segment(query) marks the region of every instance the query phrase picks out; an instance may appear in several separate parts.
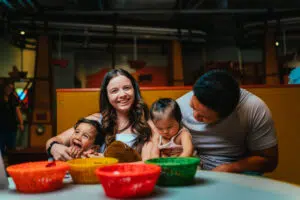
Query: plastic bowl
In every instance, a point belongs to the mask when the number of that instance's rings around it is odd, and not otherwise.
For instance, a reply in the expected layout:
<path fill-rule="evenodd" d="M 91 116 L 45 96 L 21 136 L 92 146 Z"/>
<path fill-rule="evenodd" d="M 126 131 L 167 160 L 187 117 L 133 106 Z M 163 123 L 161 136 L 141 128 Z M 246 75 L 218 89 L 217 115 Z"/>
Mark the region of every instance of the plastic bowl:
<path fill-rule="evenodd" d="M 56 161 L 54 166 L 48 167 L 45 166 L 50 162 L 46 161 L 42 161 L 38 162 L 31 162 L 14 165 L 7 167 L 7 171 L 12 178 L 16 186 L 16 188 L 19 192 L 28 193 L 35 193 L 48 192 L 56 190 L 63 186 L 63 179 L 67 171 L 70 167 L 66 162 Z"/>
<path fill-rule="evenodd" d="M 94 158 L 76 159 L 68 161 L 68 163 L 70 166 L 70 171 L 69 171 L 72 177 L 74 183 L 79 184 L 94 184 L 99 182 L 97 177 L 95 174 L 95 170 L 99 167 L 113 164 L 118 163 L 118 160 L 114 158 L 110 158 L 106 157 L 108 158 Z"/>
<path fill-rule="evenodd" d="M 200 158 L 190 157 L 169 157 L 167 158 L 158 158 L 152 159 L 145 161 L 145 163 L 154 164 L 158 165 L 162 167 L 162 171 L 158 181 L 157 184 L 163 186 L 177 186 L 188 185 L 193 184 L 197 168 L 200 162 Z"/>
<path fill-rule="evenodd" d="M 132 163 L 133 164 L 125 163 L 121 163 L 123 164 L 118 164 L 110 166 L 102 167 L 98 168 L 95 172 L 101 182 L 104 189 L 105 193 L 108 197 L 118 198 L 122 198 L 139 197 L 146 196 L 152 193 L 153 190 L 161 171 L 161 167 L 156 165 L 148 164 L 140 163 L 142 164 Z"/>

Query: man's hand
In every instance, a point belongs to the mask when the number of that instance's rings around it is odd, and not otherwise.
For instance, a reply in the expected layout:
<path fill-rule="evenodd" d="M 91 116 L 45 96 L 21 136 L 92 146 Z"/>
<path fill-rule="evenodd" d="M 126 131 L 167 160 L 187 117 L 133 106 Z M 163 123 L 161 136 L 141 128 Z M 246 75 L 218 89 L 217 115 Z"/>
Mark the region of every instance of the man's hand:
<path fill-rule="evenodd" d="M 213 169 L 213 171 L 231 172 L 235 173 L 250 172 L 257 172 L 262 173 L 271 172 L 276 168 L 278 161 L 278 148 L 279 147 L 276 146 L 263 150 L 251 152 L 250 156 L 232 163 L 227 164 L 223 164 Z"/>
<path fill-rule="evenodd" d="M 23 133 L 24 131 L 24 125 L 23 124 L 19 124 L 18 129 L 19 127 L 20 132 Z"/>
<path fill-rule="evenodd" d="M 66 161 L 73 159 L 70 154 L 69 152 L 69 148 L 67 146 L 60 144 L 54 144 L 51 149 L 51 153 L 53 157 L 55 160 Z"/>
<path fill-rule="evenodd" d="M 216 167 L 217 168 L 212 169 L 212 171 L 223 172 L 227 172 L 232 173 L 236 172 L 236 171 L 232 164 L 223 164 Z"/>

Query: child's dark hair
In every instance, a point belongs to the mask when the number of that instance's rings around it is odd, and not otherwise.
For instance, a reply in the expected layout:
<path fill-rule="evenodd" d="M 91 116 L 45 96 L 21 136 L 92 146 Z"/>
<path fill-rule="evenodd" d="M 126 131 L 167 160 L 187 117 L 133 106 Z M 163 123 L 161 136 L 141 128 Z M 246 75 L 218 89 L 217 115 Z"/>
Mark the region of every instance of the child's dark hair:
<path fill-rule="evenodd" d="M 96 145 L 100 145 L 101 146 L 104 142 L 105 141 L 104 136 L 102 133 L 103 133 L 102 128 L 99 122 L 95 120 L 91 120 L 86 118 L 82 118 L 78 120 L 74 126 L 74 130 L 75 129 L 80 125 L 78 124 L 85 123 L 91 125 L 94 127 L 95 127 L 96 131 L 96 136 L 94 144 Z"/>
<path fill-rule="evenodd" d="M 153 103 L 150 110 L 150 116 L 152 121 L 159 120 L 165 118 L 173 118 L 178 122 L 180 123 L 182 119 L 182 116 L 180 108 L 176 101 L 170 98 L 160 98 Z"/>

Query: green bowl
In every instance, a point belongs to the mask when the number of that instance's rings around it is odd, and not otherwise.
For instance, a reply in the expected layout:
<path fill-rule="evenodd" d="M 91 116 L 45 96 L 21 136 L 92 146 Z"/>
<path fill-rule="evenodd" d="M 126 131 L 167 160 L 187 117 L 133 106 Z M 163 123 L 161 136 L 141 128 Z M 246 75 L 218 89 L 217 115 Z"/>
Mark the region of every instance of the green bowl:
<path fill-rule="evenodd" d="M 193 184 L 197 168 L 200 162 L 200 158 L 190 157 L 170 157 L 166 158 L 156 158 L 145 161 L 145 163 L 154 164 L 161 166 L 162 169 L 161 174 L 157 183 L 157 185 L 166 186 L 177 186 L 188 185 Z"/>

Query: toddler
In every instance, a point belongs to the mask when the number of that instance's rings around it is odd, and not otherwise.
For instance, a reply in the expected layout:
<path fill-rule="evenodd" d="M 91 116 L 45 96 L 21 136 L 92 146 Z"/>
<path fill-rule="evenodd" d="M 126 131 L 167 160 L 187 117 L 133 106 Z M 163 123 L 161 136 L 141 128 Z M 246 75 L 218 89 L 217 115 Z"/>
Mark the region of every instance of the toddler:
<path fill-rule="evenodd" d="M 193 155 L 193 151 L 192 138 L 190 133 L 187 129 L 183 127 L 181 123 L 182 117 L 180 108 L 176 101 L 170 98 L 161 98 L 154 102 L 151 108 L 150 112 L 150 116 L 153 123 L 159 134 L 159 136 L 156 141 L 156 144 L 154 144 L 154 148 L 157 149 L 157 154 L 152 157 L 189 157 Z"/>

